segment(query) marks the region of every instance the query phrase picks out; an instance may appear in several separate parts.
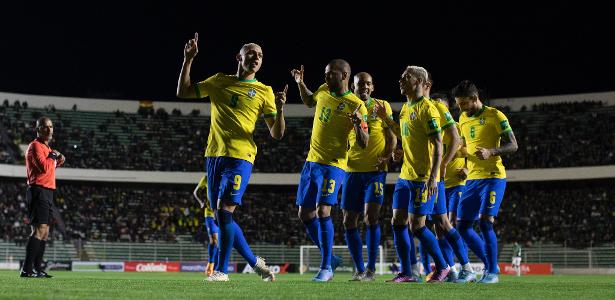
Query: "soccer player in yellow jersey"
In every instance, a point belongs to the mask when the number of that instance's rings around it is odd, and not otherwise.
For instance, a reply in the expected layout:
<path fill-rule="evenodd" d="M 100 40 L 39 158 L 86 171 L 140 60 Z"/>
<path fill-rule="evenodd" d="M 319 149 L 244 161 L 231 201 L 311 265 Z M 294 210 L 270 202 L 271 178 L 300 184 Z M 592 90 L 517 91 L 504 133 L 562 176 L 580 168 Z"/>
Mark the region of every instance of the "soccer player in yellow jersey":
<path fill-rule="evenodd" d="M 388 120 L 388 124 L 402 141 L 402 146 L 404 153 L 402 169 L 393 196 L 393 215 L 392 222 L 395 247 L 401 263 L 401 272 L 389 282 L 418 282 L 410 267 L 416 260 L 411 236 L 407 229 L 409 211 L 412 232 L 416 235 L 434 259 L 437 270 L 428 282 L 442 282 L 451 270 L 442 254 L 436 238 L 425 226 L 426 215 L 431 214 L 437 192 L 437 182 L 438 172 L 442 158 L 442 140 L 439 123 L 440 116 L 434 104 L 424 96 L 425 84 L 428 78 L 427 72 L 423 67 L 415 66 L 408 66 L 399 81 L 401 93 L 406 96 L 407 101 L 402 108 L 399 118 L 400 125 Z M 375 110 L 381 117 L 385 116 L 383 109 L 379 107 Z"/>
<path fill-rule="evenodd" d="M 384 199 L 384 190 L 386 178 L 387 164 L 397 143 L 396 137 L 383 120 L 374 113 L 373 109 L 376 101 L 386 108 L 387 118 L 392 119 L 392 109 L 387 101 L 376 99 L 371 97 L 374 87 L 372 76 L 365 72 L 359 72 L 354 77 L 353 88 L 354 94 L 363 100 L 368 112 L 369 144 L 365 149 L 356 144 L 349 150 L 346 173 L 342 187 L 342 195 L 341 206 L 344 217 L 345 238 L 356 269 L 351 281 L 373 281 L 375 277 L 375 264 L 378 253 L 381 235 L 380 226 L 378 222 L 380 209 Z M 358 224 L 358 218 L 363 213 L 366 226 L 366 239 L 368 258 L 367 266 L 364 266 L 362 247 L 362 241 Z M 352 130 L 349 139 L 355 140 L 355 134 Z"/>
<path fill-rule="evenodd" d="M 460 199 L 457 213 L 459 230 L 468 247 L 480 258 L 485 262 L 485 272 L 479 283 L 497 283 L 499 270 L 497 263 L 497 237 L 493 228 L 494 219 L 498 213 L 506 186 L 506 176 L 505 169 L 502 163 L 501 155 L 513 153 L 518 149 L 516 139 L 505 115 L 497 109 L 484 105 L 479 98 L 479 93 L 477 88 L 472 82 L 465 80 L 454 88 L 453 93 L 457 103 L 462 111 L 459 121 L 463 145 L 462 151 L 467 155 L 467 176 L 466 189 Z M 473 229 L 473 223 L 479 219 L 484 242 Z"/>
<path fill-rule="evenodd" d="M 239 226 L 233 219 L 233 213 L 237 205 L 241 205 L 242 196 L 247 186 L 256 154 L 257 148 L 253 140 L 253 134 L 258 116 L 263 116 L 273 138 L 278 139 L 282 138 L 285 128 L 283 109 L 286 97 L 287 86 L 280 92 L 274 94 L 271 87 L 256 80 L 255 76 L 263 62 L 263 51 L 259 45 L 252 43 L 244 44 L 236 56 L 237 64 L 237 71 L 235 75 L 217 74 L 197 83 L 191 83 L 190 71 L 193 60 L 198 52 L 198 33 L 184 46 L 184 60 L 177 87 L 177 96 L 181 98 L 199 99 L 209 96 L 211 103 L 211 123 L 207 149 L 205 153 L 208 178 L 208 197 L 216 213 L 220 232 L 218 264 L 214 273 L 208 277 L 208 281 L 228 281 L 227 269 L 232 248 L 236 249 L 265 281 L 273 281 L 274 277 L 262 258 L 254 256 Z"/>
<path fill-rule="evenodd" d="M 215 221 L 215 215 L 212 209 L 207 195 L 208 191 L 207 186 L 207 173 L 200 180 L 193 192 L 193 195 L 200 205 L 200 207 L 204 209 L 204 224 L 206 228 L 209 240 L 208 249 L 208 263 L 206 269 L 207 276 L 211 276 L 213 274 L 216 263 L 218 250 L 218 237 L 219 229 Z"/>
<path fill-rule="evenodd" d="M 464 181 L 459 176 L 465 164 L 465 160 L 460 154 L 461 139 L 457 124 L 453 119 L 448 109 L 448 96 L 444 93 L 437 93 L 430 96 L 436 105 L 441 117 L 440 125 L 443 132 L 443 159 L 440 170 L 440 180 L 438 190 L 438 194 L 432 217 L 435 224 L 439 244 L 444 256 L 452 270 L 449 274 L 447 281 L 451 282 L 462 283 L 472 282 L 476 280 L 476 276 L 470 265 L 467 250 L 462 238 L 458 232 L 453 226 L 447 214 L 452 204 L 456 208 L 464 187 Z M 460 272 L 454 270 L 454 261 L 453 252 L 457 257 L 462 268 Z M 430 77 L 430 85 L 433 83 Z"/>
<path fill-rule="evenodd" d="M 319 245 L 322 257 L 320 269 L 312 281 L 326 282 L 333 279 L 332 252 L 334 229 L 330 214 L 332 206 L 337 205 L 337 196 L 344 177 L 347 164 L 348 148 L 358 144 L 362 149 L 367 147 L 369 138 L 367 120 L 367 110 L 362 100 L 352 93 L 349 88 L 349 80 L 351 72 L 350 65 L 344 59 L 333 59 L 325 68 L 325 84 L 321 85 L 317 91 L 312 93 L 306 86 L 303 80 L 304 76 L 304 69 L 302 65 L 299 70 L 295 69 L 290 72 L 298 85 L 302 101 L 307 106 L 316 108 L 308 156 L 302 171 L 298 189 L 296 203 L 299 207 L 299 216 L 304 224 L 308 234 L 315 244 Z M 348 138 L 351 131 L 355 133 L 353 141 Z"/>

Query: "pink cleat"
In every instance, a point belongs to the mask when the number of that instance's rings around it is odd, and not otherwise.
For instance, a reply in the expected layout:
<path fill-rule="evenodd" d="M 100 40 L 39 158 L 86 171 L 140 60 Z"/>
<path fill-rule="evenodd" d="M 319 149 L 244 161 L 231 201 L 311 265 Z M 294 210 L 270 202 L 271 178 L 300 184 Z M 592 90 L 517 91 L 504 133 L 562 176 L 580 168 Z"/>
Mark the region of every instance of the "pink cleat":
<path fill-rule="evenodd" d="M 386 282 L 401 283 L 411 283 L 418 282 L 417 279 L 411 276 L 405 275 L 401 273 L 398 273 L 396 277 L 390 280 L 386 280 Z"/>
<path fill-rule="evenodd" d="M 447 268 L 439 270 L 437 270 L 427 282 L 428 283 L 440 283 L 445 281 L 448 275 L 451 270 L 450 266 L 447 266 Z"/>

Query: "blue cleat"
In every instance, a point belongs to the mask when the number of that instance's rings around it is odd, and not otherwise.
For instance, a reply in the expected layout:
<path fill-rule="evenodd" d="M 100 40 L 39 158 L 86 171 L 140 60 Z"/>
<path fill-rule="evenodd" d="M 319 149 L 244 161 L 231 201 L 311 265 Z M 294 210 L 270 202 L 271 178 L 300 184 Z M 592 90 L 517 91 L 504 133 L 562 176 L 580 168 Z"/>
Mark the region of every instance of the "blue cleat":
<path fill-rule="evenodd" d="M 343 260 L 340 256 L 334 255 L 332 255 L 331 260 L 331 267 L 332 271 L 334 271 L 342 264 Z"/>
<path fill-rule="evenodd" d="M 333 270 L 330 268 L 326 269 L 321 269 L 312 280 L 312 281 L 319 282 L 327 282 L 332 280 L 333 276 Z"/>
<path fill-rule="evenodd" d="M 457 279 L 457 280 L 453 281 L 456 283 L 463 283 L 476 282 L 477 278 L 476 277 L 476 273 L 472 272 L 474 271 L 465 270 L 461 270 Z"/>
<path fill-rule="evenodd" d="M 499 279 L 498 274 L 490 273 L 485 273 L 482 277 L 480 281 L 478 281 L 478 283 L 493 284 L 498 283 L 499 281 Z"/>

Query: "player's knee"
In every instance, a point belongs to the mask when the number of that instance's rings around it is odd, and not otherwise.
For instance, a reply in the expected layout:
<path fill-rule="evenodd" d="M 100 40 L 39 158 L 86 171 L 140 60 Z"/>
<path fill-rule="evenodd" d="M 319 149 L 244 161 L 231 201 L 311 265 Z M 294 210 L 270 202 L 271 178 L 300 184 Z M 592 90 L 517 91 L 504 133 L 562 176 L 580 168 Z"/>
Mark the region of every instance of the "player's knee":
<path fill-rule="evenodd" d="M 488 221 L 492 223 L 494 223 L 495 219 L 494 216 L 486 215 L 481 215 L 480 219 L 481 223 L 483 221 Z"/>
<path fill-rule="evenodd" d="M 377 213 L 373 213 L 369 212 L 364 216 L 364 222 L 368 225 L 374 225 L 378 224 L 378 221 L 379 217 Z"/>
<path fill-rule="evenodd" d="M 303 221 L 307 221 L 312 219 L 316 217 L 316 213 L 315 209 L 306 209 L 303 207 L 299 207 L 298 214 L 299 219 Z"/>
<path fill-rule="evenodd" d="M 34 235 L 37 239 L 42 240 L 46 240 L 48 235 L 49 229 L 49 228 L 48 224 L 38 224 L 34 226 Z"/>
<path fill-rule="evenodd" d="M 352 218 L 345 218 L 343 222 L 344 229 L 347 230 L 354 229 L 358 227 L 358 225 L 356 219 Z"/>
<path fill-rule="evenodd" d="M 330 216 L 330 214 L 331 206 L 327 205 L 319 205 L 317 208 L 317 214 L 319 218 L 325 218 Z"/>

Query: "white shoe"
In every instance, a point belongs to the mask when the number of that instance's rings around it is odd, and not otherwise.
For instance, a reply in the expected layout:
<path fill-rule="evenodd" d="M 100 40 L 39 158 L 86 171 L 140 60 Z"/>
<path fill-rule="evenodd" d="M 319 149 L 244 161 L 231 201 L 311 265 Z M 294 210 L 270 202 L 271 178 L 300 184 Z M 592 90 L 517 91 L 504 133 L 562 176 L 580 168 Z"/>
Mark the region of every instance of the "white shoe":
<path fill-rule="evenodd" d="M 229 279 L 228 274 L 218 271 L 214 271 L 213 274 L 206 278 L 206 281 L 211 282 L 225 282 L 229 281 Z"/>
<path fill-rule="evenodd" d="M 274 274 L 269 268 L 266 264 L 264 259 L 261 257 L 256 256 L 257 259 L 256 264 L 253 269 L 259 275 L 260 275 L 262 280 L 265 281 L 275 281 L 275 276 Z"/>

